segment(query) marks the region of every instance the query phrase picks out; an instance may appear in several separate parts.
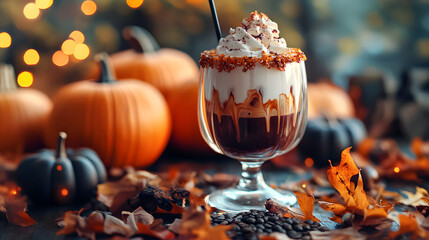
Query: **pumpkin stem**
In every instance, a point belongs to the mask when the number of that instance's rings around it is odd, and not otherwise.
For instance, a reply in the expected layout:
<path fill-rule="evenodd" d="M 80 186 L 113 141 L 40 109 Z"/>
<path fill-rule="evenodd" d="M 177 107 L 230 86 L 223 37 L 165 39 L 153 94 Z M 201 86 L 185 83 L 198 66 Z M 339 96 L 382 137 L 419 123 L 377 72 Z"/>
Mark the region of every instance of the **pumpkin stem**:
<path fill-rule="evenodd" d="M 99 80 L 96 82 L 103 83 L 112 83 L 116 82 L 116 77 L 113 71 L 111 70 L 112 68 L 109 61 L 109 57 L 107 53 L 104 52 L 97 55 L 96 58 L 98 58 L 100 63 L 101 69 L 101 74 Z"/>
<path fill-rule="evenodd" d="M 59 135 L 57 143 L 56 156 L 57 159 L 65 158 L 67 157 L 66 153 L 65 140 L 67 138 L 67 134 L 64 132 L 60 132 Z"/>
<path fill-rule="evenodd" d="M 123 37 L 129 42 L 132 48 L 136 51 L 140 53 L 149 53 L 157 51 L 160 48 L 158 44 L 151 34 L 146 30 L 140 27 L 136 26 L 128 26 L 130 27 L 125 27 L 122 32 Z"/>
<path fill-rule="evenodd" d="M 0 93 L 3 92 L 9 92 L 14 90 L 17 89 L 16 80 L 14 70 L 12 65 L 6 64 L 1 64 L 0 67 Z"/>

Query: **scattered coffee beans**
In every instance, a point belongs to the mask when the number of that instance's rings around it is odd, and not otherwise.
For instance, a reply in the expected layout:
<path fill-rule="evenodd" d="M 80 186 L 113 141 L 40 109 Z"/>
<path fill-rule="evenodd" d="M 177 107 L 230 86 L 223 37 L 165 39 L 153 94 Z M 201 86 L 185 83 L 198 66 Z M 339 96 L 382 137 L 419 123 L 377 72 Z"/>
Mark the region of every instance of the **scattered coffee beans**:
<path fill-rule="evenodd" d="M 278 232 L 286 234 L 291 238 L 296 239 L 311 239 L 309 231 L 328 231 L 328 228 L 320 225 L 320 223 L 309 220 L 304 221 L 294 218 L 280 217 L 274 213 L 272 213 L 265 211 L 252 210 L 240 213 L 236 215 L 232 215 L 228 213 L 219 213 L 215 212 L 211 213 L 211 217 L 212 225 L 229 225 L 234 224 L 234 227 L 227 234 L 234 240 L 258 240 L 258 234 L 269 234 L 273 232 Z"/>

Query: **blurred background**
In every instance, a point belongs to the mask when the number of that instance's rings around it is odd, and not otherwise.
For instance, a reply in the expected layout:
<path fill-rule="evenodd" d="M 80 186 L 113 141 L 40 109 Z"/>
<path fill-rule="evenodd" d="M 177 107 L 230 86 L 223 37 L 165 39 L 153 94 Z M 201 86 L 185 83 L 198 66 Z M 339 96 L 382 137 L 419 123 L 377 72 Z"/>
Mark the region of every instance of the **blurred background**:
<path fill-rule="evenodd" d="M 357 116 L 364 121 L 370 132 L 373 125 L 390 127 L 385 129 L 373 130 L 372 135 L 377 136 L 396 134 L 405 129 L 410 138 L 419 135 L 427 139 L 429 132 L 427 124 L 429 108 L 429 0 L 368 0 L 354 1 L 332 0 L 233 0 L 216 0 L 216 4 L 223 35 L 240 24 L 241 20 L 255 10 L 265 13 L 279 25 L 280 35 L 286 39 L 289 47 L 301 48 L 307 54 L 307 72 L 309 82 L 331 81 L 348 91 L 354 103 Z M 142 26 L 153 35 L 161 47 L 178 49 L 187 53 L 197 62 L 203 50 L 215 48 L 217 42 L 207 1 L 203 0 L 17 0 L 1 0 L 0 5 L 0 61 L 14 65 L 20 86 L 39 89 L 51 96 L 64 84 L 85 78 L 91 65 L 94 54 L 104 51 L 113 53 L 129 48 L 129 44 L 122 38 L 121 31 L 127 25 Z M 377 122 L 373 119 L 377 112 Z"/>

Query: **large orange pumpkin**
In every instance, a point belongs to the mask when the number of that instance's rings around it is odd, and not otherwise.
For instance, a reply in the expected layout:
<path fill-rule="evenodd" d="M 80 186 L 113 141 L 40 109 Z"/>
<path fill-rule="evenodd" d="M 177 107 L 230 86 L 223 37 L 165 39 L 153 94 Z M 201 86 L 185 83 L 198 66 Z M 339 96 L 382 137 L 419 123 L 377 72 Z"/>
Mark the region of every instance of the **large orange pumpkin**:
<path fill-rule="evenodd" d="M 354 117 L 354 108 L 351 99 L 348 95 L 346 91 L 332 83 L 328 82 L 321 82 L 319 83 L 314 83 L 308 84 L 308 118 L 313 118 L 324 115 L 331 117 L 338 118 Z"/>
<path fill-rule="evenodd" d="M 178 50 L 167 48 L 160 48 L 151 35 L 145 30 L 139 27 L 134 26 L 123 29 L 123 35 L 130 43 L 133 48 L 128 50 L 112 54 L 110 59 L 116 73 L 118 80 L 125 79 L 138 79 L 151 84 L 157 88 L 166 98 L 171 91 L 175 91 L 178 87 L 187 82 L 198 82 L 198 67 L 192 58 L 185 53 Z"/>
<path fill-rule="evenodd" d="M 53 99 L 54 107 L 47 126 L 47 137 L 52 146 L 59 131 L 64 131 L 68 133 L 68 143 L 70 147 L 88 147 L 97 152 L 107 167 L 116 166 L 126 166 L 143 167 L 148 166 L 155 162 L 165 148 L 169 139 L 171 131 L 171 119 L 167 104 L 161 93 L 151 85 L 137 80 L 130 80 L 116 81 L 109 69 L 106 54 L 101 61 L 102 71 L 100 80 L 96 82 L 92 81 L 81 81 L 70 84 L 62 88 Z"/>
<path fill-rule="evenodd" d="M 19 154 L 25 151 L 33 151 L 44 146 L 43 135 L 43 126 L 46 119 L 52 108 L 52 104 L 49 98 L 44 94 L 34 89 L 17 88 L 13 67 L 9 65 L 0 65 L 0 153 L 6 153 Z"/>
<path fill-rule="evenodd" d="M 189 154 L 196 154 L 200 155 L 212 152 L 203 139 L 199 131 L 197 114 L 198 68 L 195 62 L 186 53 L 173 49 L 164 48 L 160 49 L 159 46 L 150 33 L 139 27 L 132 26 L 123 29 L 123 35 L 130 43 L 133 49 L 120 52 L 111 55 L 111 62 L 115 69 L 118 79 L 125 78 L 134 78 L 151 84 L 160 90 L 163 94 L 167 101 L 171 111 L 173 128 L 171 142 L 171 146 L 177 151 Z"/>
<path fill-rule="evenodd" d="M 198 103 L 198 83 L 189 82 L 178 88 L 169 95 L 168 101 L 173 121 L 173 128 L 171 140 L 171 145 L 174 149 L 184 153 L 200 155 L 212 153 L 215 153 L 207 144 L 204 140 L 199 130 L 197 113 L 198 109 L 197 107 Z"/>

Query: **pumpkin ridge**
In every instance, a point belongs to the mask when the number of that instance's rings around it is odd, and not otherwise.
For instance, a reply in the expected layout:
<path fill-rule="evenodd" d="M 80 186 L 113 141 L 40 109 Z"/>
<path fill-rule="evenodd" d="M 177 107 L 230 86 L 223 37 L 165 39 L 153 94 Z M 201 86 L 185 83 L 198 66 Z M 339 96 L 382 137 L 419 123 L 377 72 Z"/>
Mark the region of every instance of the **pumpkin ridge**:
<path fill-rule="evenodd" d="M 129 162 L 127 162 L 127 164 L 132 165 L 134 165 L 134 161 L 135 162 L 138 155 L 138 151 L 140 151 L 140 147 L 139 149 L 140 143 L 140 138 L 138 137 L 136 137 L 135 144 L 135 149 L 133 154 L 131 154 L 131 158 Z M 135 121 L 135 130 L 138 134 L 139 133 L 142 131 L 140 121 Z M 131 94 L 135 101 L 133 102 L 137 102 L 138 100 L 137 93 L 134 91 L 133 90 Z M 139 114 L 138 107 L 135 103 L 134 106 L 134 110 L 136 115 L 138 115 Z"/>
<path fill-rule="evenodd" d="M 107 133 L 114 132 L 114 128 L 115 124 L 113 120 L 115 112 L 113 108 L 113 89 L 118 87 L 119 86 L 115 86 L 111 85 L 112 86 L 107 86 L 103 90 L 103 101 L 106 107 L 106 115 L 107 117 L 102 121 L 105 121 L 106 127 L 105 132 L 106 134 L 107 132 L 106 142 L 106 146 L 102 147 L 105 149 L 106 156 L 113 156 L 113 152 L 115 149 L 114 143 L 115 141 L 115 136 Z M 108 166 L 111 166 L 112 162 L 109 158 L 109 161 Z"/>
<path fill-rule="evenodd" d="M 112 112 L 111 110 L 112 116 L 112 128 L 111 135 L 113 140 L 112 143 L 112 152 L 108 161 L 108 165 L 109 167 L 116 166 L 120 166 L 115 159 L 120 159 L 118 155 L 117 157 L 118 151 L 117 149 L 118 145 L 118 140 L 117 136 L 118 136 L 117 132 L 118 130 L 117 126 L 118 122 L 117 118 L 118 110 L 121 108 L 116 105 L 119 105 L 120 107 L 120 103 L 118 103 L 114 93 L 113 94 L 114 88 L 109 88 L 110 97 L 112 101 Z"/>
<path fill-rule="evenodd" d="M 132 88 L 131 91 L 127 92 L 126 89 L 122 88 L 118 88 L 118 92 L 122 95 L 120 99 L 122 100 L 124 98 L 128 102 L 127 106 L 127 115 L 123 117 L 122 117 L 127 124 L 123 124 L 126 126 L 126 130 L 122 132 L 125 132 L 124 137 L 128 143 L 128 148 L 123 158 L 120 162 L 119 165 L 125 166 L 129 165 L 128 162 L 130 162 L 131 150 L 134 149 L 132 137 L 132 132 L 133 132 L 131 128 L 132 124 L 133 115 L 132 107 L 133 103 L 130 99 L 128 95 L 134 91 Z"/>

